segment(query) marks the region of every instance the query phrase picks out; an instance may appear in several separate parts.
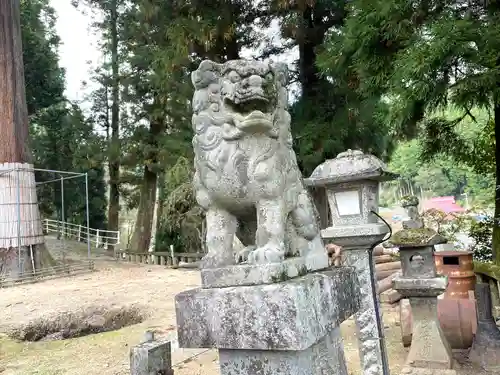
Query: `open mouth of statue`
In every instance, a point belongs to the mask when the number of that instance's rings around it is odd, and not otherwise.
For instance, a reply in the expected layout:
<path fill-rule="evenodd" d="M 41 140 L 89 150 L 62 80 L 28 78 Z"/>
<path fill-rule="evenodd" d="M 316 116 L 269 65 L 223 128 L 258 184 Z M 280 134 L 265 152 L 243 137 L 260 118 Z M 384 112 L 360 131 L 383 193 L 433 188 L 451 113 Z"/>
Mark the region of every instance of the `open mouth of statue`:
<path fill-rule="evenodd" d="M 229 98 L 225 98 L 224 102 L 226 107 L 230 108 L 232 113 L 233 119 L 236 127 L 247 132 L 263 132 L 267 131 L 273 127 L 272 120 L 272 106 L 269 99 L 260 95 L 255 95 L 245 98 L 237 98 L 233 99 Z"/>

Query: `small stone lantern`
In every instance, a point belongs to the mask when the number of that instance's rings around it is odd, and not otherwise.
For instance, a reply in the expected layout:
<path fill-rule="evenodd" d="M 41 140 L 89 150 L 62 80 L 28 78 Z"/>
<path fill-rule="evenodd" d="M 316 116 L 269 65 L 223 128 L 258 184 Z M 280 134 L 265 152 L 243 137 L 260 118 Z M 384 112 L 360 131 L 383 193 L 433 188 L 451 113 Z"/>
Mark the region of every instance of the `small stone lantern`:
<path fill-rule="evenodd" d="M 412 344 L 407 359 L 407 367 L 402 373 L 412 374 L 412 368 L 422 369 L 421 373 L 425 374 L 428 368 L 428 372 L 434 374 L 431 369 L 443 370 L 442 374 L 454 374 L 451 348 L 442 331 L 438 318 L 437 308 L 438 296 L 445 292 L 447 285 L 447 278 L 437 274 L 434 256 L 434 245 L 443 243 L 447 240 L 432 229 L 423 227 L 422 221 L 417 214 L 404 222 L 402 230 L 394 234 L 390 241 L 394 246 L 399 248 L 403 275 L 393 280 L 393 288 L 399 292 L 404 298 L 409 298 L 413 317 L 413 331 Z M 405 200 L 406 208 L 413 213 L 418 205 L 418 198 L 410 200 Z"/>
<path fill-rule="evenodd" d="M 356 269 L 361 288 L 360 292 L 362 304 L 360 311 L 355 317 L 360 345 L 360 357 L 364 375 L 389 374 L 389 369 L 384 339 L 384 332 L 374 276 L 374 266 L 372 252 L 374 246 L 382 241 L 390 229 L 377 215 L 379 206 L 379 182 L 394 179 L 397 175 L 390 173 L 384 163 L 373 155 L 369 155 L 357 150 L 349 150 L 340 154 L 334 159 L 328 160 L 317 167 L 305 182 L 308 186 L 325 188 L 332 220 L 332 226 L 322 230 L 322 237 L 326 243 L 330 242 L 342 247 L 342 260 L 344 265 L 351 266 Z"/>

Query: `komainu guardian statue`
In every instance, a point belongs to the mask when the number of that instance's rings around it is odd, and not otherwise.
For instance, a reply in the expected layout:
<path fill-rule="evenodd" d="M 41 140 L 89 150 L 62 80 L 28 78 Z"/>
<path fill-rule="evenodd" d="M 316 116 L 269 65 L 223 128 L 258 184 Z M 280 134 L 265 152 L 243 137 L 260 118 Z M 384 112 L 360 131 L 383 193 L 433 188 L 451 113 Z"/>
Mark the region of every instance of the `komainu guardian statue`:
<path fill-rule="evenodd" d="M 249 264 L 261 264 L 282 262 L 286 257 L 305 257 L 318 252 L 325 253 L 318 226 L 316 212 L 311 199 L 303 184 L 292 145 L 290 126 L 290 115 L 287 110 L 287 69 L 285 65 L 243 60 L 235 60 L 220 64 L 204 60 L 192 75 L 192 79 L 195 89 L 193 100 L 193 145 L 195 153 L 195 170 L 194 185 L 197 201 L 206 211 L 206 244 L 208 251 L 202 262 L 202 268 L 217 268 L 245 262 Z M 233 250 L 234 235 L 246 246 L 240 251 Z"/>

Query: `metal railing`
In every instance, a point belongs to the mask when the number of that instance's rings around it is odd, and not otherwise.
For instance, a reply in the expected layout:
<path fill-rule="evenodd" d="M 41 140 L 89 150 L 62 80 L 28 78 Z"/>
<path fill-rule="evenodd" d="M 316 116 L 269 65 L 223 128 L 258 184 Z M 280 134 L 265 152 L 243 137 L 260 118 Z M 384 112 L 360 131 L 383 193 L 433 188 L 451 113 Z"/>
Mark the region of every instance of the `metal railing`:
<path fill-rule="evenodd" d="M 72 239 L 77 241 L 86 243 L 89 236 L 90 240 L 90 243 L 95 245 L 95 249 L 101 247 L 106 248 L 109 246 L 117 246 L 120 242 L 120 231 L 112 231 L 92 228 L 88 228 L 85 226 L 52 219 L 43 219 L 43 227 L 46 234 L 55 233 L 63 238 Z"/>

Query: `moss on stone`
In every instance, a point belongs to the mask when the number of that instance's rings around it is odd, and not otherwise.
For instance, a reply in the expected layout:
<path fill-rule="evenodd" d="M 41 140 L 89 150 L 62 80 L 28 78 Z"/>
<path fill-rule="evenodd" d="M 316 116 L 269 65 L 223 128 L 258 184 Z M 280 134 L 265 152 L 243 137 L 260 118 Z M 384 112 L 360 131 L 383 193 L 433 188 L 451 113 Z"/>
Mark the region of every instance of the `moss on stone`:
<path fill-rule="evenodd" d="M 414 196 L 405 196 L 401 198 L 401 206 L 404 208 L 412 206 L 418 206 L 419 202 L 419 201 L 418 197 Z"/>
<path fill-rule="evenodd" d="M 474 272 L 477 274 L 483 274 L 498 281 L 500 281 L 500 266 L 498 266 L 492 263 L 486 263 L 482 262 L 474 261 Z"/>
<path fill-rule="evenodd" d="M 405 229 L 395 233 L 390 240 L 392 244 L 398 247 L 407 246 L 422 246 L 445 242 L 440 240 L 441 236 L 437 232 L 432 229 L 428 228 L 411 228 L 409 229 Z"/>
<path fill-rule="evenodd" d="M 303 266 L 299 268 L 298 273 L 298 275 L 299 277 L 304 276 L 308 273 L 307 267 L 304 264 Z"/>
<path fill-rule="evenodd" d="M 289 279 L 287 272 L 284 270 L 282 270 L 277 276 L 273 276 L 271 279 L 273 283 L 278 283 L 283 282 Z"/>

